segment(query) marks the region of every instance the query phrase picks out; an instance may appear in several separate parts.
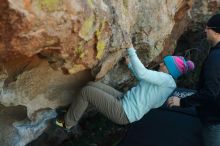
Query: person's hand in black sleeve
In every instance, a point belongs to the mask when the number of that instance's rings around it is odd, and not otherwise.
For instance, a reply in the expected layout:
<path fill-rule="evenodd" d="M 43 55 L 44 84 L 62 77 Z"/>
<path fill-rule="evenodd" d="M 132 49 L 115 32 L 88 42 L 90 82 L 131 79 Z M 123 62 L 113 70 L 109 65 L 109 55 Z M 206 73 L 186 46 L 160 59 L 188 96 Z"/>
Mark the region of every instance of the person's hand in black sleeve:
<path fill-rule="evenodd" d="M 204 67 L 204 76 L 203 74 L 204 81 L 202 86 L 198 91 L 198 92 L 192 95 L 187 97 L 180 100 L 180 106 L 183 107 L 195 106 L 199 106 L 207 104 L 216 104 L 217 101 L 220 106 L 219 100 L 220 84 L 220 65 L 219 61 L 217 61 L 216 56 L 210 56 L 206 63 Z"/>

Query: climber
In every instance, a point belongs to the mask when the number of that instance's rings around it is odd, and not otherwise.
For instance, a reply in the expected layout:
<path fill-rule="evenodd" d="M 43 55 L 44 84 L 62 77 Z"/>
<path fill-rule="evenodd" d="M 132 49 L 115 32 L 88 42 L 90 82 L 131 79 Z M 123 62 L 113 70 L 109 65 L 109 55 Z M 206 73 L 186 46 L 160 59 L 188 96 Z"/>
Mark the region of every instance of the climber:
<path fill-rule="evenodd" d="M 131 123 L 139 120 L 151 109 L 160 107 L 166 100 L 176 87 L 175 79 L 189 71 L 194 69 L 194 65 L 192 61 L 186 61 L 183 57 L 179 56 L 166 56 L 163 60 L 164 62 L 160 64 L 159 70 L 155 71 L 147 69 L 141 62 L 138 57 L 135 50 L 132 45 L 127 51 L 128 53 L 128 58 L 126 59 L 126 63 L 131 71 L 138 81 L 136 85 L 125 93 L 124 94 L 117 90 L 105 84 L 98 82 L 90 82 L 85 86 L 81 90 L 75 100 L 70 107 L 65 115 L 61 116 L 56 119 L 56 124 L 67 129 L 76 126 L 79 120 L 82 116 L 88 105 L 91 104 L 96 107 L 97 110 L 103 114 L 109 119 L 114 122 L 122 125 Z"/>
<path fill-rule="evenodd" d="M 178 97 L 174 96 L 169 98 L 167 103 L 171 107 L 175 106 L 182 107 L 186 107 L 195 106 L 197 110 L 198 115 L 203 125 L 203 137 L 205 146 L 220 146 L 220 60 L 219 62 L 220 54 L 220 14 L 216 14 L 209 19 L 207 24 L 205 30 L 207 36 L 207 40 L 214 46 L 210 49 L 209 54 L 203 64 L 202 69 L 200 74 L 198 91 L 192 95 L 182 99 Z"/>

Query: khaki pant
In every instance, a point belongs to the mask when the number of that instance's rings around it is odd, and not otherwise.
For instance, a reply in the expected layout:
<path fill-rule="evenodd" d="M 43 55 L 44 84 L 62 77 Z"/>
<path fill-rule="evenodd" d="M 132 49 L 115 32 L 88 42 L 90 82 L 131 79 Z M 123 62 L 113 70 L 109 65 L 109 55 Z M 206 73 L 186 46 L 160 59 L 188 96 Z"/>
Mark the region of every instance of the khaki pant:
<path fill-rule="evenodd" d="M 99 82 L 89 82 L 87 85 L 82 88 L 74 102 L 73 102 L 68 110 L 67 114 L 65 116 L 65 123 L 67 128 L 69 128 L 75 126 L 85 111 L 89 103 L 96 107 L 95 108 L 109 119 L 114 122 L 118 124 L 124 125 L 129 123 L 129 121 L 123 108 L 120 98 L 121 98 L 123 94 L 115 89 L 105 84 L 103 84 Z"/>

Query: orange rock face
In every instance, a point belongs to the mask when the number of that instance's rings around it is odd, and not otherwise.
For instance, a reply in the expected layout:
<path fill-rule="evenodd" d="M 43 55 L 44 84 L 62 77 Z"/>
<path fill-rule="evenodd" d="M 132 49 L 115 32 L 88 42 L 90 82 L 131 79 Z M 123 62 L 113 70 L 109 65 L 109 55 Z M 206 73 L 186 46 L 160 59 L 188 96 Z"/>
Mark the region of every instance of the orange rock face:
<path fill-rule="evenodd" d="M 23 105 L 27 107 L 27 111 L 29 118 L 37 110 L 48 107 L 53 108 L 70 103 L 72 97 L 75 93 L 77 89 L 88 81 L 93 79 L 91 73 L 97 80 L 101 79 L 111 71 L 120 61 L 126 54 L 125 50 L 132 42 L 144 64 L 148 64 L 154 60 L 160 60 L 164 55 L 171 54 L 174 50 L 176 41 L 183 32 L 187 24 L 188 12 L 191 8 L 194 0 L 163 1 L 165 0 L 143 1 L 134 0 L 120 1 L 116 1 L 112 0 L 107 2 L 100 0 L 95 1 L 93 0 L 82 1 L 76 0 L 0 0 L 0 71 L 2 94 L 0 101 L 5 105 Z M 59 91 L 59 95 L 54 91 Z M 121 74 L 120 72 L 115 74 Z"/>

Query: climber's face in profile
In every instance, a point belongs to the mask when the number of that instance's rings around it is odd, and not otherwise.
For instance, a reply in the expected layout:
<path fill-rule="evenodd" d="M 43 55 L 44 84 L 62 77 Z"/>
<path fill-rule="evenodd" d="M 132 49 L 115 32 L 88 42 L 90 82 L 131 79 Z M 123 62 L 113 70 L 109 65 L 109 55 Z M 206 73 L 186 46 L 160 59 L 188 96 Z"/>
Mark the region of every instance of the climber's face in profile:
<path fill-rule="evenodd" d="M 158 71 L 166 73 L 168 73 L 168 70 L 165 64 L 163 62 L 159 64 L 159 70 Z"/>
<path fill-rule="evenodd" d="M 215 32 L 210 28 L 206 26 L 205 30 L 206 34 L 207 40 L 212 42 L 213 38 L 214 40 L 213 36 Z"/>
<path fill-rule="evenodd" d="M 207 40 L 214 45 L 215 45 L 219 42 L 220 38 L 220 33 L 214 31 L 213 29 L 217 27 L 207 27 L 207 25 L 205 29 Z"/>

